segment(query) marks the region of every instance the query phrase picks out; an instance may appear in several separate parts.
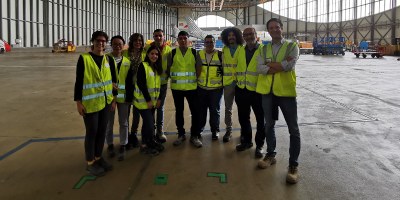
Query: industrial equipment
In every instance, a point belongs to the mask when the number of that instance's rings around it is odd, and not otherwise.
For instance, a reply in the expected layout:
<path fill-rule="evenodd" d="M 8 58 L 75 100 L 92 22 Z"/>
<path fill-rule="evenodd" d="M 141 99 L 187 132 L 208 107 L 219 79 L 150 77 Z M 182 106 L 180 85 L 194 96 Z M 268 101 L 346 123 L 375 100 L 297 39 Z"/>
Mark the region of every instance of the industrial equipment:
<path fill-rule="evenodd" d="M 358 58 L 360 57 L 360 55 L 364 58 L 368 57 L 367 56 L 367 55 L 371 55 L 372 58 L 379 58 L 383 57 L 385 50 L 383 46 L 375 45 L 368 41 L 363 41 L 359 44 L 358 48 L 354 48 L 353 51 L 354 55 Z"/>
<path fill-rule="evenodd" d="M 343 37 L 339 37 L 337 42 L 336 37 L 327 37 L 325 38 L 320 38 L 320 40 L 319 41 L 316 37 L 314 40 L 313 45 L 313 54 L 316 55 L 337 55 L 342 54 L 340 55 L 345 55 L 345 50 L 344 52 L 345 44 L 345 38 Z"/>
<path fill-rule="evenodd" d="M 76 46 L 71 42 L 73 41 L 68 41 L 64 39 L 60 39 L 58 42 L 53 44 L 53 48 L 52 51 L 53 53 L 64 52 L 75 52 L 76 50 Z"/>

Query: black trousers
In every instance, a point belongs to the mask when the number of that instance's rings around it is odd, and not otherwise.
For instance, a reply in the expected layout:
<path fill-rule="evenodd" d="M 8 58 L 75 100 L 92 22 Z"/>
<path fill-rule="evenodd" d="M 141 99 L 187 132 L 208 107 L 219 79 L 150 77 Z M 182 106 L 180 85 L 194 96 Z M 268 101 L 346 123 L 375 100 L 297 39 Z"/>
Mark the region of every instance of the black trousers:
<path fill-rule="evenodd" d="M 254 91 L 250 91 L 246 89 L 242 89 L 236 86 L 235 91 L 235 101 L 237 105 L 239 122 L 241 126 L 241 143 L 252 143 L 252 128 L 250 120 L 250 114 L 252 109 L 255 115 L 257 123 L 257 129 L 255 137 L 255 141 L 257 146 L 262 147 L 264 143 L 265 136 L 264 127 L 265 126 L 263 109 L 262 106 L 262 96 Z"/>
<path fill-rule="evenodd" d="M 106 105 L 105 108 L 97 112 L 87 114 L 83 117 L 86 129 L 85 142 L 85 152 L 87 161 L 93 161 L 97 157 L 101 157 L 105 141 L 106 130 L 107 128 L 107 124 L 109 120 L 109 116 L 111 112 L 111 105 Z"/>
<path fill-rule="evenodd" d="M 184 123 L 184 101 L 185 97 L 188 103 L 191 115 L 191 135 L 196 136 L 198 136 L 200 132 L 199 133 L 198 123 L 198 119 L 199 111 L 198 113 L 197 95 L 197 90 L 189 90 L 185 91 L 181 90 L 173 90 L 172 88 L 172 93 L 174 101 L 175 109 L 175 117 L 176 121 L 175 122 L 177 127 L 178 133 L 178 135 L 182 135 L 185 134 Z"/>

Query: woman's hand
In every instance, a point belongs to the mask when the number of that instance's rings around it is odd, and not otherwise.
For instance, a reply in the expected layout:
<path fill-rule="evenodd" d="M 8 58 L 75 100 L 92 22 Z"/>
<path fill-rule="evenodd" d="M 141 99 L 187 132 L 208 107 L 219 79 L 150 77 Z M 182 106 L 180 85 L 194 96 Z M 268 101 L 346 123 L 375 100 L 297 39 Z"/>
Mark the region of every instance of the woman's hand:
<path fill-rule="evenodd" d="M 77 109 L 78 113 L 82 116 L 85 116 L 85 112 L 86 112 L 84 105 L 80 102 L 82 101 L 76 101 L 77 105 Z"/>
<path fill-rule="evenodd" d="M 148 101 L 147 104 L 148 109 L 152 109 L 153 108 L 153 104 L 152 101 Z"/>
<path fill-rule="evenodd" d="M 157 108 L 159 108 L 161 105 L 161 100 L 157 100 L 156 107 Z"/>

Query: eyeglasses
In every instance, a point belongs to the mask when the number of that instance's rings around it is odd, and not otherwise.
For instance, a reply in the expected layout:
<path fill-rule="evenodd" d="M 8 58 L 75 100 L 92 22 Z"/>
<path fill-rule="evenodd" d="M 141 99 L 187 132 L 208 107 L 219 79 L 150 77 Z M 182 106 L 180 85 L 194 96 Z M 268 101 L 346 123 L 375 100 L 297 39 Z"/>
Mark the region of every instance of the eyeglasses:
<path fill-rule="evenodd" d="M 204 44 L 213 44 L 215 42 L 211 41 L 208 41 L 204 42 Z"/>
<path fill-rule="evenodd" d="M 117 47 L 122 47 L 124 45 L 121 43 L 117 44 L 112 44 L 112 46 Z"/>
<path fill-rule="evenodd" d="M 254 31 L 253 33 L 249 33 L 243 34 L 244 37 L 248 36 L 255 35 Z"/>
<path fill-rule="evenodd" d="M 163 37 L 163 35 L 153 35 L 153 37 Z"/>
<path fill-rule="evenodd" d="M 95 39 L 96 42 L 99 43 L 106 43 L 106 40 L 99 39 Z"/>

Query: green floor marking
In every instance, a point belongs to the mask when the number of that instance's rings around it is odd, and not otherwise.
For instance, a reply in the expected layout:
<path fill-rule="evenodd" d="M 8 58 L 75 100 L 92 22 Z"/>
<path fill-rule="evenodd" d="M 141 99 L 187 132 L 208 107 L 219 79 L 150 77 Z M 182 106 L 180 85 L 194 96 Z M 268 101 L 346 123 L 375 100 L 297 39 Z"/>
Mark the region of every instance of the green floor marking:
<path fill-rule="evenodd" d="M 154 180 L 154 183 L 157 185 L 167 185 L 168 179 L 168 175 L 166 174 L 157 174 Z"/>
<path fill-rule="evenodd" d="M 96 176 L 90 175 L 85 175 L 87 176 L 83 176 L 73 188 L 74 189 L 79 189 L 88 181 L 92 181 L 96 179 Z"/>
<path fill-rule="evenodd" d="M 226 173 L 209 172 L 208 172 L 207 175 L 207 177 L 218 177 L 220 181 L 220 183 L 227 183 L 227 177 Z"/>

